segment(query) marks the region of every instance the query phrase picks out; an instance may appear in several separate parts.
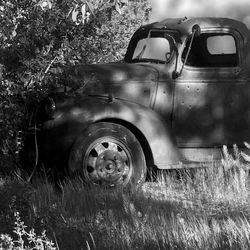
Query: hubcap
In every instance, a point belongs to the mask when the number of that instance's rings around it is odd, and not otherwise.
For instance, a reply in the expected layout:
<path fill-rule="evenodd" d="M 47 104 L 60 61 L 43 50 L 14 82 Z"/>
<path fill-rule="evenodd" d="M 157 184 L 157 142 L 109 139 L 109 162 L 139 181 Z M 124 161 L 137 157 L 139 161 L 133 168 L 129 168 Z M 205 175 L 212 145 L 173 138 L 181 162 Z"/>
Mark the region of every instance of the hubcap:
<path fill-rule="evenodd" d="M 95 184 L 111 186 L 123 185 L 127 184 L 130 178 L 132 169 L 131 166 L 131 158 L 128 150 L 124 144 L 116 139 L 106 137 L 92 143 L 89 147 L 84 157 L 83 163 L 83 167 L 85 175 L 89 181 Z"/>

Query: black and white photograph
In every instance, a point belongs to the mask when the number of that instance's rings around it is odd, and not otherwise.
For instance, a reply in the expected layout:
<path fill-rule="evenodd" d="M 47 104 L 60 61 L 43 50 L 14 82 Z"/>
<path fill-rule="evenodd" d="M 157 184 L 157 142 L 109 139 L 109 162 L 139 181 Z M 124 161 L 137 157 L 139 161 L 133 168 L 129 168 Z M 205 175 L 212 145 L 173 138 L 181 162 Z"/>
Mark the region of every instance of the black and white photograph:
<path fill-rule="evenodd" d="M 0 250 L 224 250 L 250 250 L 250 0 L 244 0 L 21 0 L 1 0 L 0 5 Z"/>

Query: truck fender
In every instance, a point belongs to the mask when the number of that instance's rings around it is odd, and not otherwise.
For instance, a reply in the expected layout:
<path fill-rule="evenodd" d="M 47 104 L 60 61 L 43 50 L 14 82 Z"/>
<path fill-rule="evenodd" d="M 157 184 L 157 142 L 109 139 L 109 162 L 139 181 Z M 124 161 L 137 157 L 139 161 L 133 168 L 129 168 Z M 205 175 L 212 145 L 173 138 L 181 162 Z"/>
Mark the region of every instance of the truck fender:
<path fill-rule="evenodd" d="M 159 168 L 162 169 L 168 168 L 169 165 L 174 165 L 180 163 L 180 155 L 173 138 L 167 125 L 160 117 L 158 114 L 151 109 L 137 104 L 122 100 L 115 99 L 111 101 L 103 98 L 86 97 L 84 102 L 80 102 L 81 106 L 74 105 L 70 111 L 71 115 L 77 120 L 84 124 L 90 124 L 107 120 L 115 122 L 116 121 L 124 121 L 125 126 L 129 124 L 139 130 L 140 132 L 145 138 L 151 150 L 153 159 L 153 164 Z M 86 126 L 84 126 L 85 130 Z"/>

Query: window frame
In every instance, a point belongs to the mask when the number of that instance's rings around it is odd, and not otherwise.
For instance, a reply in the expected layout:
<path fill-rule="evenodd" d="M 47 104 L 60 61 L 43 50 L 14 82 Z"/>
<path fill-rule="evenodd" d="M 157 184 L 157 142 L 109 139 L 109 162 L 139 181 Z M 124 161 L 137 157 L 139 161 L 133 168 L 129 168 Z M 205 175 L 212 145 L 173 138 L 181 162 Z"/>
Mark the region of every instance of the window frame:
<path fill-rule="evenodd" d="M 151 44 L 149 43 L 148 45 L 147 42 L 148 39 L 161 38 L 167 41 L 169 46 L 169 49 L 171 48 L 171 42 L 169 37 L 170 35 L 168 34 L 163 30 L 150 29 L 148 35 L 149 36 L 138 40 L 135 47 L 134 48 L 134 52 L 135 54 L 135 51 L 139 42 L 145 39 L 146 41 L 145 45 L 147 46 Z M 141 58 L 142 62 L 144 60 L 159 60 L 159 62 L 165 63 L 165 64 L 170 62 L 173 56 L 174 52 L 174 50 L 170 51 L 169 51 L 170 55 L 171 56 L 167 59 L 168 58 L 163 58 L 166 60 L 162 60 L 158 58 Z M 151 36 L 151 33 L 154 33 L 152 32 L 161 33 L 164 35 L 161 37 L 155 36 Z M 133 57 L 134 54 L 133 54 L 132 55 L 132 59 L 130 60 L 135 60 L 138 55 L 134 58 Z"/>
<path fill-rule="evenodd" d="M 241 35 L 236 29 L 230 28 L 207 28 L 205 29 L 201 29 L 201 34 L 211 33 L 212 34 L 217 34 L 230 35 L 234 38 L 236 47 L 236 52 L 238 56 L 238 65 L 236 66 L 213 66 L 215 67 L 207 66 L 208 67 L 204 66 L 199 67 L 186 64 L 183 69 L 189 71 L 212 71 L 220 69 L 223 70 L 230 71 L 234 71 L 238 69 L 239 68 L 241 68 L 242 62 L 241 48 L 243 47 L 243 41 L 241 37 Z M 179 60 L 179 65 L 181 65 L 182 66 L 184 62 L 182 60 L 182 55 L 184 52 L 185 47 L 189 39 L 191 38 L 192 34 L 190 33 L 185 39 L 183 43 L 183 45 L 180 52 Z"/>
<path fill-rule="evenodd" d="M 145 33 L 148 35 L 144 37 L 146 37 L 148 36 L 150 32 L 160 32 L 165 33 L 165 34 L 173 39 L 174 44 L 175 44 L 181 41 L 181 36 L 179 31 L 178 30 L 168 29 L 150 28 L 146 29 L 143 28 L 143 29 L 136 31 L 132 37 L 127 48 L 127 50 L 124 57 L 124 61 L 128 63 L 139 63 L 144 61 L 140 61 L 136 62 L 132 59 L 136 46 L 138 42 L 143 36 L 142 34 Z M 174 50 L 173 50 L 170 57 L 168 61 L 158 61 L 158 63 L 163 64 L 170 64 L 172 61 L 174 57 Z M 170 42 L 169 40 L 171 38 L 167 38 L 165 36 L 165 40 L 166 39 Z M 152 62 L 153 64 L 153 59 Z"/>

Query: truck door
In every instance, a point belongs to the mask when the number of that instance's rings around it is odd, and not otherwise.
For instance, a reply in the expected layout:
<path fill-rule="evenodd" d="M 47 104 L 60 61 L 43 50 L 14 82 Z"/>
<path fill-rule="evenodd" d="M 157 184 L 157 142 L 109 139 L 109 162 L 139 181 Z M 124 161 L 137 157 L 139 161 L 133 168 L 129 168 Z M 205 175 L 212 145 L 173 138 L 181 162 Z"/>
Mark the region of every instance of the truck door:
<path fill-rule="evenodd" d="M 241 66 L 243 62 L 243 56 L 241 52 L 243 45 L 243 40 L 240 34 L 234 30 L 226 29 L 210 29 L 208 30 L 202 30 L 200 36 L 194 38 L 188 58 L 180 77 L 176 79 L 175 86 L 174 109 L 174 121 L 173 126 L 178 146 L 185 148 L 212 148 L 218 146 L 226 145 L 230 146 L 235 143 L 239 146 L 245 141 L 250 142 L 250 135 L 249 131 L 250 125 L 250 99 L 249 101 L 250 85 L 248 81 L 242 77 Z M 185 47 L 183 48 L 182 55 L 180 59 L 183 63 L 191 39 L 187 39 Z"/>

